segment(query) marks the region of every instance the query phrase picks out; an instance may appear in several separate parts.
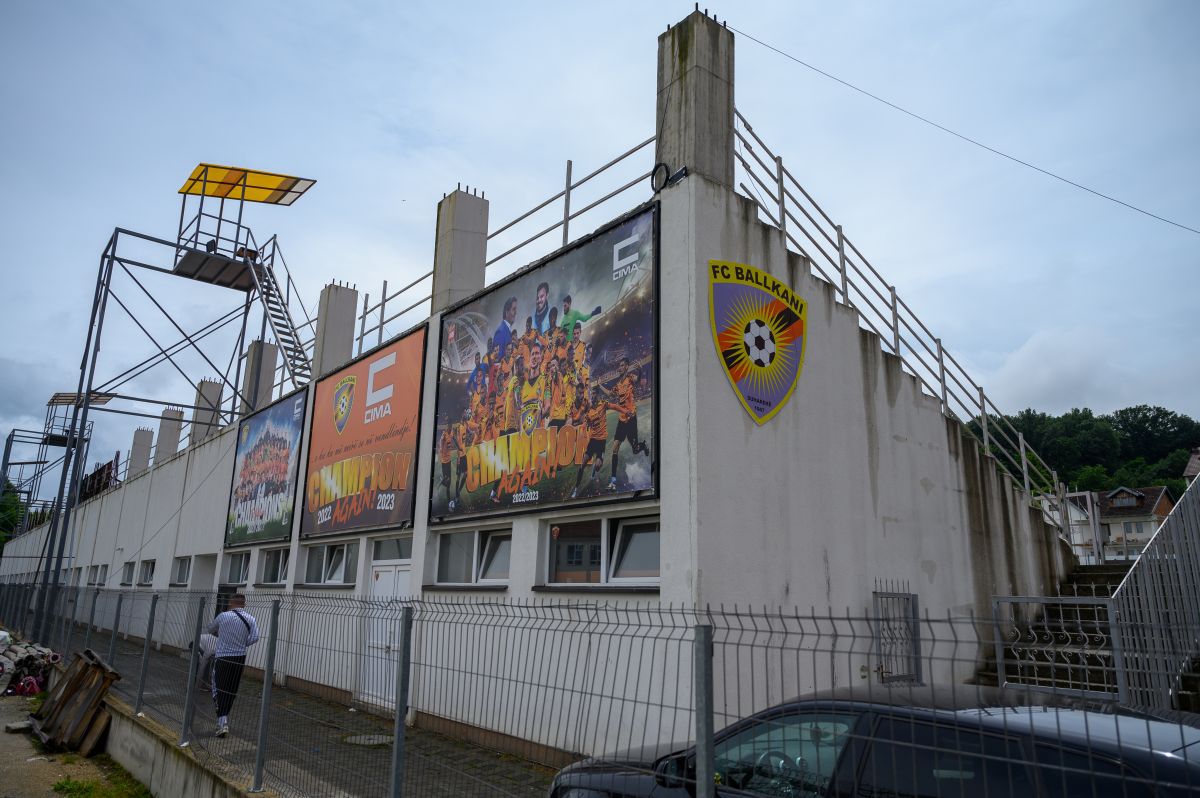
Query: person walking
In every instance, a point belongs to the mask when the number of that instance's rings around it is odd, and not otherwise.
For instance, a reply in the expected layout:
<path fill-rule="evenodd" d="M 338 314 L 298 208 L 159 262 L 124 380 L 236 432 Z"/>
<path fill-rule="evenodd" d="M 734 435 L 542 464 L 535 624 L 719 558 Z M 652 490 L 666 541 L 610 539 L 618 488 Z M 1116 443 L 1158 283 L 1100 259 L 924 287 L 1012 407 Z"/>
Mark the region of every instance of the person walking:
<path fill-rule="evenodd" d="M 256 619 L 245 610 L 245 595 L 238 593 L 230 597 L 228 610 L 217 615 L 208 625 L 207 632 L 218 637 L 212 676 L 214 702 L 217 719 L 216 737 L 225 737 L 229 732 L 228 716 L 237 694 L 245 664 L 247 648 L 258 641 L 259 635 Z"/>

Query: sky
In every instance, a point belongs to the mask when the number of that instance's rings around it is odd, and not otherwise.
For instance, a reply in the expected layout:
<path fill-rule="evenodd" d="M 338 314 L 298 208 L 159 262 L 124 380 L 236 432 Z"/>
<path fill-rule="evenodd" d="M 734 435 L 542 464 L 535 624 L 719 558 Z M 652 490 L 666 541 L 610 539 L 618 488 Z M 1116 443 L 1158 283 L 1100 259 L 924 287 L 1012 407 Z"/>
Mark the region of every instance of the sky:
<path fill-rule="evenodd" d="M 340 279 L 374 295 L 385 278 L 394 289 L 431 268 L 437 200 L 460 183 L 486 190 L 493 229 L 561 189 L 567 158 L 580 176 L 653 134 L 657 35 L 693 10 L 685 2 L 536 3 L 213 2 L 197 8 L 154 2 L 12 2 L 0 10 L 0 233 L 5 301 L 0 316 L 0 434 L 15 426 L 40 428 L 50 392 L 75 389 L 97 265 L 115 226 L 172 239 L 179 223 L 178 187 L 197 162 L 241 165 L 317 179 L 317 185 L 291 208 L 252 207 L 249 220 L 260 240 L 276 232 L 301 294 L 312 309 L 322 284 Z M 1116 205 L 948 136 L 739 36 L 736 40 L 736 104 L 807 189 L 1004 411 L 1033 407 L 1053 414 L 1084 405 L 1102 413 L 1144 402 L 1200 417 L 1200 359 L 1196 355 L 1200 236 Z M 1190 227 L 1200 227 L 1199 4 L 1173 0 L 960 3 L 805 2 L 710 2 L 707 7 L 728 24 L 885 99 L 1022 160 Z M 181 327 L 194 328 L 238 304 L 232 293 L 154 275 L 146 286 L 166 298 Z M 107 317 L 103 361 L 112 374 L 154 350 L 116 307 Z M 92 454 L 127 448 L 133 419 L 102 418 Z M 191 396 L 178 376 L 157 371 L 129 388 L 146 395 Z M 641 189 L 579 223 L 583 233 L 650 196 Z M 162 344 L 174 339 L 169 323 L 159 317 L 147 324 Z M 552 249 L 548 241 L 513 258 L 514 268 Z M 130 282 L 119 290 L 131 310 L 141 291 Z M 217 351 L 232 352 L 228 328 L 211 340 Z M 202 376 L 226 365 L 192 362 Z"/>

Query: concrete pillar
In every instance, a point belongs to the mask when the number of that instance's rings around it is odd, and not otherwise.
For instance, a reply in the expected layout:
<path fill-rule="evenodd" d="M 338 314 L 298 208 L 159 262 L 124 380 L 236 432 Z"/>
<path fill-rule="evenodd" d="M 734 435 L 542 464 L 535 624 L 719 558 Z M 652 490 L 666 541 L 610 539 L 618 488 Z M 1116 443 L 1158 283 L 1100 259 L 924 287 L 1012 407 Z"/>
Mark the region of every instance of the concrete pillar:
<path fill-rule="evenodd" d="M 247 348 L 241 390 L 242 398 L 240 414 L 244 416 L 270 403 L 279 351 L 277 344 L 256 340 L 251 342 Z"/>
<path fill-rule="evenodd" d="M 216 432 L 219 427 L 219 413 L 222 397 L 222 385 L 221 381 L 204 379 L 199 382 L 194 402 L 195 408 L 192 415 L 192 427 L 190 435 L 190 444 L 196 444 L 206 439 Z"/>
<path fill-rule="evenodd" d="M 136 477 L 148 470 L 153 442 L 153 431 L 149 428 L 138 427 L 134 432 L 129 461 L 127 478 L 131 479 Z"/>
<path fill-rule="evenodd" d="M 432 312 L 437 313 L 445 308 L 482 290 L 485 284 L 485 269 L 489 204 L 487 199 L 457 189 L 438 203 L 432 295 Z"/>
<path fill-rule="evenodd" d="M 656 161 L 666 164 L 669 174 L 686 166 L 690 174 L 698 174 L 730 188 L 734 186 L 734 43 L 731 31 L 697 10 L 659 37 L 656 129 L 660 131 L 656 140 Z"/>
<path fill-rule="evenodd" d="M 314 380 L 332 371 L 351 359 L 358 317 L 358 291 L 348 286 L 335 283 L 325 286 L 320 294 L 313 362 L 313 374 Z"/>
<path fill-rule="evenodd" d="M 167 408 L 162 411 L 158 432 L 154 458 L 156 465 L 175 455 L 178 450 L 180 439 L 183 415 L 182 410 L 175 408 Z"/>

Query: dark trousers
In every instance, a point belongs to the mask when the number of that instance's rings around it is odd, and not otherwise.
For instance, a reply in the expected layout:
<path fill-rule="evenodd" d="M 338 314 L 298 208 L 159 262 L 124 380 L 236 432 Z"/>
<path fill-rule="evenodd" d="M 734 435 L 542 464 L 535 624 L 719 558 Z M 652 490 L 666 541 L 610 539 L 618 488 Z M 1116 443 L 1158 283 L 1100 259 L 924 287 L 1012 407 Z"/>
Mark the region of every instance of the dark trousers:
<path fill-rule="evenodd" d="M 215 659 L 213 677 L 215 689 L 214 701 L 217 718 L 228 716 L 237 694 L 245 664 L 246 656 L 234 657 L 219 657 Z"/>

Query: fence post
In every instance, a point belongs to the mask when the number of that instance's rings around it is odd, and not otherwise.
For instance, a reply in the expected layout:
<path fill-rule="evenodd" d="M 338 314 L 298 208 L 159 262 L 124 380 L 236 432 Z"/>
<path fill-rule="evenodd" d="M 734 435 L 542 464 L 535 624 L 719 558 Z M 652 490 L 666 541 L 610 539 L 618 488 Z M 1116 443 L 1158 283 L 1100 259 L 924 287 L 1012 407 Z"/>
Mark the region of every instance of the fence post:
<path fill-rule="evenodd" d="M 115 667 L 114 661 L 116 644 L 120 623 L 120 619 L 124 593 L 118 592 L 111 637 L 107 658 L 107 662 L 110 667 Z"/>
<path fill-rule="evenodd" d="M 779 195 L 779 228 L 783 236 L 785 250 L 787 245 L 786 216 L 786 196 L 784 178 L 784 171 L 782 163 L 782 157 L 777 155 L 775 159 L 776 163 L 776 176 Z"/>
<path fill-rule="evenodd" d="M 986 406 L 986 397 L 983 387 L 979 386 L 978 392 L 979 398 L 980 415 L 983 441 L 984 453 L 986 454 L 990 452 L 990 443 L 988 421 L 988 416 Z"/>
<path fill-rule="evenodd" d="M 900 325 L 898 303 L 898 298 L 895 286 L 889 286 L 890 296 L 891 323 L 893 335 L 893 341 L 894 353 L 897 357 L 901 357 L 901 340 Z"/>
<path fill-rule="evenodd" d="M 941 337 L 934 338 L 937 346 L 938 374 L 940 390 L 941 409 L 943 414 L 948 414 L 948 406 L 947 395 L 948 391 L 947 384 L 943 343 Z"/>
<path fill-rule="evenodd" d="M 365 334 L 365 327 L 368 311 L 369 293 L 364 292 L 362 316 L 360 318 L 360 331 L 358 337 L 358 354 L 362 354 Z"/>
<path fill-rule="evenodd" d="M 707 624 L 697 624 L 694 628 L 693 655 L 694 673 L 694 696 L 696 735 L 696 798 L 715 798 L 714 718 L 713 713 L 713 627 Z"/>
<path fill-rule="evenodd" d="M 569 237 L 570 203 L 572 184 L 572 161 L 567 159 L 565 180 L 564 201 L 563 230 L 562 243 L 564 246 L 568 243 Z"/>
<path fill-rule="evenodd" d="M 90 647 L 90 639 L 93 631 L 95 614 L 98 597 L 100 593 L 100 589 L 96 588 L 93 593 L 93 600 L 91 604 L 91 608 L 89 613 L 88 622 L 83 648 L 86 650 Z"/>
<path fill-rule="evenodd" d="M 66 662 L 70 652 L 71 644 L 77 619 L 79 605 L 84 595 L 84 590 L 80 587 L 73 588 L 75 597 L 72 606 L 72 610 L 70 620 L 64 640 L 63 651 L 63 661 Z"/>
<path fill-rule="evenodd" d="M 155 592 L 152 596 L 147 622 L 137 695 L 135 705 L 135 714 L 140 715 L 143 701 L 144 688 L 148 670 L 150 650 L 153 634 L 156 606 L 159 599 L 159 594 Z"/>
<path fill-rule="evenodd" d="M 837 224 L 835 228 L 837 232 L 838 242 L 839 269 L 843 302 L 848 306 L 851 304 L 848 293 L 848 285 L 847 262 L 845 251 L 845 241 L 842 226 Z"/>
<path fill-rule="evenodd" d="M 1110 598 L 1105 602 L 1111 635 L 1111 646 L 1115 678 L 1118 694 L 1118 700 L 1121 705 L 1128 705 L 1128 682 L 1124 656 L 1123 643 L 1120 628 L 1122 619 L 1114 601 Z"/>
<path fill-rule="evenodd" d="M 382 344 L 384 336 L 383 332 L 385 316 L 385 308 L 387 297 L 387 280 L 385 279 L 382 285 L 381 299 L 379 305 L 379 324 L 377 344 Z"/>
<path fill-rule="evenodd" d="M 280 604 L 280 599 L 276 598 L 272 601 L 271 620 L 263 678 L 257 748 L 253 781 L 250 792 L 262 792 L 268 739 L 269 719 L 275 662 Z"/>
<path fill-rule="evenodd" d="M 1018 432 L 1019 451 L 1021 462 L 1024 489 L 1028 493 L 1030 489 L 1028 466 L 1028 462 L 1026 454 L 1026 447 L 1023 432 Z"/>
<path fill-rule="evenodd" d="M 191 729 L 194 713 L 195 684 L 197 679 L 197 672 L 199 652 L 199 640 L 201 632 L 206 596 L 200 596 L 195 621 L 189 660 L 188 679 L 186 689 L 186 694 L 181 733 L 180 746 L 187 746 L 190 742 Z"/>
<path fill-rule="evenodd" d="M 413 617 L 413 610 L 410 605 L 402 608 L 395 690 L 394 694 L 395 706 L 393 749 L 391 768 L 391 797 L 396 798 L 402 797 L 405 766 L 405 721 L 408 705 L 408 691 L 411 662 L 411 648 Z"/>

